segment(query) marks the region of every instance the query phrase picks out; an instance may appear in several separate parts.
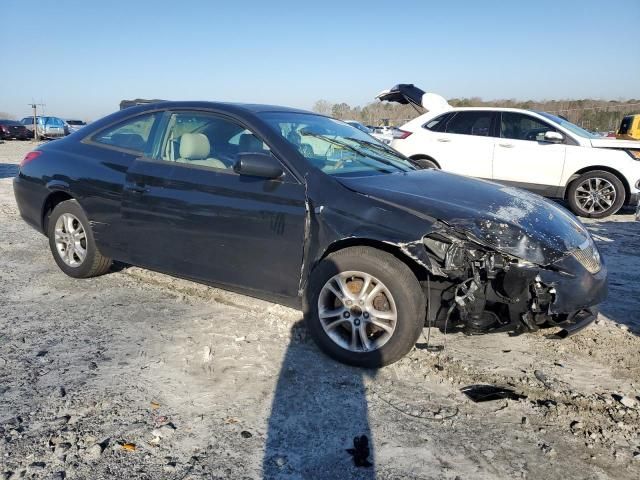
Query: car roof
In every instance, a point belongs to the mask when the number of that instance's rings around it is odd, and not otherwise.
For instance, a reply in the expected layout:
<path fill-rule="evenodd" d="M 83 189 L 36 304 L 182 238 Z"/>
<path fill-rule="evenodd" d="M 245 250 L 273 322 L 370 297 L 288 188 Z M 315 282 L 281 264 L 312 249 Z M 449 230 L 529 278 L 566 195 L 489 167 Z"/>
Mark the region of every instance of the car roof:
<path fill-rule="evenodd" d="M 121 111 L 132 111 L 135 109 L 141 111 L 157 109 L 187 108 L 224 110 L 231 111 L 242 111 L 254 113 L 271 112 L 281 112 L 310 114 L 319 115 L 315 113 L 305 110 L 295 108 L 265 104 L 225 102 L 203 101 L 163 101 L 161 102 L 144 104 L 126 108 Z"/>
<path fill-rule="evenodd" d="M 519 108 L 505 107 L 452 107 L 449 111 L 508 111 L 524 113 L 524 112 L 529 113 L 539 113 L 537 111 Z"/>

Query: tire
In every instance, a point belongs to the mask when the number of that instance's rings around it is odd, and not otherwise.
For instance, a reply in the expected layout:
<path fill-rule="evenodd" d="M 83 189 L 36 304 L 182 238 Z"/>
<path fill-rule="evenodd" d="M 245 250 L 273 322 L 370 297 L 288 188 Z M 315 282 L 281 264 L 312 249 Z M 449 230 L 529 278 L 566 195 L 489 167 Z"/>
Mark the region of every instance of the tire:
<path fill-rule="evenodd" d="M 391 254 L 371 247 L 358 246 L 343 249 L 329 255 L 318 264 L 311 273 L 304 299 L 305 320 L 312 337 L 321 350 L 336 360 L 351 365 L 368 368 L 378 368 L 399 360 L 413 348 L 424 326 L 426 313 L 426 299 L 418 281 L 409 267 Z M 343 286 L 354 299 L 341 301 L 333 292 L 345 292 L 336 281 L 337 276 L 343 276 Z M 362 301 L 357 298 L 361 295 L 367 299 Z M 326 327 L 334 323 L 339 326 Z M 386 325 L 384 329 L 376 325 Z M 370 348 L 364 348 L 366 342 Z M 346 306 L 351 301 L 352 307 Z M 331 315 L 342 310 L 338 315 Z M 365 339 L 360 334 L 363 330 Z"/>
<path fill-rule="evenodd" d="M 47 224 L 47 233 L 52 254 L 59 268 L 66 274 L 75 278 L 87 278 L 105 274 L 109 269 L 113 260 L 102 255 L 96 245 L 89 221 L 82 208 L 76 200 L 68 200 L 60 203 L 55 207 L 49 217 Z M 65 248 L 73 237 L 73 244 L 77 245 L 70 249 Z M 67 258 L 72 257 L 72 262 L 63 258 L 64 252 L 70 252 Z M 72 228 L 67 231 L 67 219 L 72 221 Z M 81 254 L 84 246 L 84 255 Z M 61 225 L 65 225 L 61 231 Z M 55 232 L 58 226 L 58 234 Z"/>
<path fill-rule="evenodd" d="M 568 202 L 571 209 L 576 215 L 589 218 L 602 218 L 616 213 L 623 206 L 626 194 L 626 190 L 621 180 L 615 175 L 607 171 L 595 170 L 584 173 L 570 184 L 568 192 Z M 592 192 L 599 196 L 593 197 Z"/>
<path fill-rule="evenodd" d="M 427 158 L 414 158 L 413 161 L 422 168 L 425 169 L 440 169 L 438 165 L 432 160 Z"/>

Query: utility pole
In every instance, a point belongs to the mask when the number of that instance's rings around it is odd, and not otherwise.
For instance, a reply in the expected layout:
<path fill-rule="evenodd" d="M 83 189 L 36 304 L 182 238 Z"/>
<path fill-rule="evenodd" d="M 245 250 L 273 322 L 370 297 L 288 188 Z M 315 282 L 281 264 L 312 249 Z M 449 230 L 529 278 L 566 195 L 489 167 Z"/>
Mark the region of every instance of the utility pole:
<path fill-rule="evenodd" d="M 37 128 L 37 106 L 41 106 L 43 107 L 46 105 L 42 103 L 39 104 L 33 103 L 28 105 L 32 106 L 31 107 L 33 111 L 33 120 L 34 136 L 34 140 L 37 141 L 39 140 L 39 136 Z"/>

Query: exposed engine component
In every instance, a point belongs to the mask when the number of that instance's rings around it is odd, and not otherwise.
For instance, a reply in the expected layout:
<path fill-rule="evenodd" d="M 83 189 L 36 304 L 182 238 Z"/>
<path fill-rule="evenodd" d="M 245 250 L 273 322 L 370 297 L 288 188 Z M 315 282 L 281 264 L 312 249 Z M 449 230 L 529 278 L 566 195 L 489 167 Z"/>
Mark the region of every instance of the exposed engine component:
<path fill-rule="evenodd" d="M 466 326 L 467 331 L 471 333 L 479 333 L 509 325 L 515 330 L 536 330 L 551 319 L 552 315 L 550 308 L 555 299 L 555 290 L 553 285 L 546 284 L 538 274 L 540 267 L 492 250 L 455 234 L 440 232 L 424 237 L 423 242 L 430 257 L 438 264 L 439 274 L 447 279 L 441 286 L 441 299 L 444 306 L 436 319 L 448 319 L 455 311 L 455 319 Z"/>

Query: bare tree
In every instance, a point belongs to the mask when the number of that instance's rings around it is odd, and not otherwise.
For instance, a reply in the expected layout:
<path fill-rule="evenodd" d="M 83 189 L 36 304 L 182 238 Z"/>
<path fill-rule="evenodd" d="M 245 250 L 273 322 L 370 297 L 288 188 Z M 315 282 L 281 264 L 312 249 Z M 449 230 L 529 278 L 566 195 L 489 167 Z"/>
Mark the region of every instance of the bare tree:
<path fill-rule="evenodd" d="M 332 113 L 333 104 L 329 102 L 326 100 L 320 99 L 313 104 L 312 110 L 317 113 L 325 115 L 331 115 Z"/>
<path fill-rule="evenodd" d="M 489 106 L 519 108 L 547 112 L 566 117 L 569 121 L 593 130 L 606 131 L 616 129 L 625 115 L 635 113 L 640 113 L 640 100 L 635 99 L 611 101 L 587 99 L 569 100 L 547 100 L 541 101 L 508 99 L 485 101 L 478 97 L 469 98 L 454 98 L 447 101 L 454 107 L 485 107 Z M 318 100 L 313 107 L 314 111 L 341 119 L 351 119 L 356 120 L 364 124 L 377 126 L 385 124 L 399 126 L 416 117 L 417 113 L 411 106 L 384 102 L 373 102 L 361 107 L 352 107 L 344 102 L 333 104 L 326 100 Z"/>

